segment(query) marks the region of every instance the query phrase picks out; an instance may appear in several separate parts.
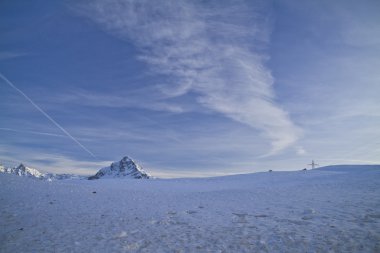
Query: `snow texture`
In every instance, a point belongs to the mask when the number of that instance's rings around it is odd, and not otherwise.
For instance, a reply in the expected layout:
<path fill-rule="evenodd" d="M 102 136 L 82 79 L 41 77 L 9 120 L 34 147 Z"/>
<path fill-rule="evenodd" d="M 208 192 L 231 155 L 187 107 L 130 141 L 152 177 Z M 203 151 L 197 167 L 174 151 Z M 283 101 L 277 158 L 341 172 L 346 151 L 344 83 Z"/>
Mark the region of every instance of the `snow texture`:
<path fill-rule="evenodd" d="M 380 252 L 380 166 L 335 166 L 333 167 L 305 171 L 260 173 L 201 179 L 173 179 L 135 180 L 131 179 L 85 180 L 36 180 L 0 172 L 0 252 L 186 252 Z"/>

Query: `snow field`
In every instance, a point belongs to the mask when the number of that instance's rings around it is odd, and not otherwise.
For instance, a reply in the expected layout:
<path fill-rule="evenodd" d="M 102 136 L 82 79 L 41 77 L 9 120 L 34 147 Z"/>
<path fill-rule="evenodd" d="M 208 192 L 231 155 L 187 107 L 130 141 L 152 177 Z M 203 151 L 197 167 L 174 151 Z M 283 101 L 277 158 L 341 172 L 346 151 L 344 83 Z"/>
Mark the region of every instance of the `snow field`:
<path fill-rule="evenodd" d="M 146 180 L 122 179 L 42 181 L 0 173 L 0 252 L 380 252 L 380 167 L 357 166 L 350 169 L 329 169 L 309 171 L 260 173 L 203 179 L 162 179 Z"/>

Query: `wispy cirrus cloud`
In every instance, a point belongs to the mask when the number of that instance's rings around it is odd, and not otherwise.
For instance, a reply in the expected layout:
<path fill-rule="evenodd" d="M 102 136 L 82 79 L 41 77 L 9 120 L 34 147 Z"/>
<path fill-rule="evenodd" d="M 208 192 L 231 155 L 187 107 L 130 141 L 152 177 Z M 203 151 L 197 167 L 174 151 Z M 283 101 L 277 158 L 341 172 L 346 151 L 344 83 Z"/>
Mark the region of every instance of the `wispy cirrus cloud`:
<path fill-rule="evenodd" d="M 0 127 L 0 131 L 5 131 L 17 133 L 31 134 L 36 135 L 48 136 L 59 137 L 67 138 L 67 136 L 65 135 L 58 134 L 46 132 L 36 131 L 26 130 L 22 129 L 18 129 L 8 128 Z"/>
<path fill-rule="evenodd" d="M 164 111 L 174 113 L 180 113 L 190 110 L 184 106 L 178 104 L 172 103 L 165 101 L 160 98 L 155 98 L 150 95 L 144 95 L 142 92 L 130 91 L 126 94 L 119 92 L 119 94 L 103 94 L 87 90 L 76 90 L 63 94 L 54 97 L 55 101 L 66 102 L 74 103 L 87 106 L 99 107 L 120 108 L 138 108 L 151 110 L 156 111 Z M 150 93 L 159 92 L 156 88 L 145 91 Z"/>
<path fill-rule="evenodd" d="M 20 57 L 27 55 L 26 53 L 10 51 L 0 51 L 0 61 L 5 60 L 12 59 Z"/>
<path fill-rule="evenodd" d="M 158 75 L 166 77 L 167 83 L 158 85 L 159 91 L 168 98 L 181 96 L 191 91 L 197 95 L 196 101 L 204 107 L 224 115 L 229 118 L 260 130 L 263 135 L 270 139 L 272 146 L 271 155 L 290 146 L 296 142 L 300 134 L 300 130 L 291 120 L 287 112 L 276 103 L 273 88 L 273 78 L 270 71 L 265 65 L 267 56 L 262 52 L 269 40 L 270 30 L 270 19 L 262 14 L 266 8 L 265 3 L 260 1 L 247 3 L 243 1 L 236 1 L 230 4 L 220 5 L 218 1 L 204 3 L 193 1 L 157 1 L 153 3 L 149 1 L 119 0 L 102 0 L 79 6 L 79 12 L 97 23 L 108 32 L 135 44 L 140 51 L 139 59 L 147 63 L 151 70 Z"/>
<path fill-rule="evenodd" d="M 96 173 L 96 171 L 103 167 L 108 166 L 112 161 L 90 161 L 81 159 L 81 160 L 74 159 L 63 155 L 51 154 L 35 152 L 36 151 L 29 152 L 25 152 L 24 148 L 11 148 L 10 151 L 8 147 L 6 154 L 0 154 L 0 161 L 5 163 L 6 166 L 16 166 L 21 163 L 23 163 L 27 166 L 38 169 L 42 172 L 61 173 L 70 173 L 82 175 L 90 175 Z"/>

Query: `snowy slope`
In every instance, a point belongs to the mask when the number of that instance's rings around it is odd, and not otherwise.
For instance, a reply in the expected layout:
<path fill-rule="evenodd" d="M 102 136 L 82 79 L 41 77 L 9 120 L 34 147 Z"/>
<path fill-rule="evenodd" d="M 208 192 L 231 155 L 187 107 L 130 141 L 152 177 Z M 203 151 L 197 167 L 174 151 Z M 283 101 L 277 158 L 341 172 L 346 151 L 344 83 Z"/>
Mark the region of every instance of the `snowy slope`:
<path fill-rule="evenodd" d="M 331 171 L 342 172 L 350 172 L 348 171 L 356 172 L 372 170 L 378 170 L 380 169 L 380 165 L 332 165 L 330 166 L 320 167 L 315 170 L 319 170 Z"/>
<path fill-rule="evenodd" d="M 103 168 L 98 171 L 94 176 L 89 177 L 89 179 L 112 178 L 125 178 L 142 179 L 146 179 L 150 178 L 150 175 L 145 172 L 140 165 L 137 164 L 137 163 L 127 156 L 126 155 L 123 159 L 118 162 L 114 162 L 108 167 Z"/>
<path fill-rule="evenodd" d="M 64 180 L 51 182 L 6 174 L 0 174 L 0 201 L 1 205 L 0 220 L 0 252 L 202 252 L 312 252 L 380 252 L 380 167 L 357 166 L 348 170 L 339 170 L 335 167 L 305 171 L 261 173 L 200 179 L 140 180 L 130 180 L 127 185 L 123 180 L 112 179 L 106 180 Z"/>

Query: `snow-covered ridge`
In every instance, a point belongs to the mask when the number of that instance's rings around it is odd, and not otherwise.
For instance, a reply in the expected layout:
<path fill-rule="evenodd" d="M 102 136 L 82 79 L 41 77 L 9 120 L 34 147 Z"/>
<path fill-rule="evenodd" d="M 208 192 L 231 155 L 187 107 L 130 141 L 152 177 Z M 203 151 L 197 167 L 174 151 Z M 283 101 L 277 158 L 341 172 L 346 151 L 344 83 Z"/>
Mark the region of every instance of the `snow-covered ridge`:
<path fill-rule="evenodd" d="M 316 170 L 333 171 L 341 172 L 358 171 L 377 170 L 379 170 L 380 169 L 380 165 L 330 165 L 328 166 L 327 166 L 316 168 Z"/>
<path fill-rule="evenodd" d="M 19 176 L 27 177 L 31 178 L 35 178 L 43 180 L 47 180 L 51 181 L 53 180 L 74 179 L 81 179 L 85 178 L 82 176 L 71 174 L 62 174 L 46 173 L 42 173 L 36 169 L 28 167 L 21 163 L 21 164 L 16 167 L 10 168 L 5 167 L 1 165 L 0 166 L 0 173 L 4 173 L 13 174 Z"/>
<path fill-rule="evenodd" d="M 44 174 L 40 172 L 36 169 L 27 167 L 25 166 L 21 163 L 19 166 L 12 168 L 7 168 L 3 166 L 0 166 L 0 172 L 4 173 L 15 174 L 19 176 L 34 177 L 39 178 L 43 177 Z"/>
<path fill-rule="evenodd" d="M 11 168 L 7 168 L 0 164 L 0 173 L 4 173 L 13 174 L 19 176 L 51 181 L 55 180 L 74 179 L 89 179 L 89 180 L 105 178 L 113 178 L 136 179 L 148 179 L 153 177 L 146 172 L 145 172 L 142 167 L 129 157 L 126 155 L 123 159 L 117 162 L 113 162 L 110 166 L 100 169 L 95 175 L 88 177 L 72 174 L 63 174 L 47 173 L 43 173 L 34 168 L 28 167 L 21 163 L 21 164 L 15 167 Z M 362 172 L 367 171 L 380 170 L 380 165 L 329 165 L 331 166 L 320 167 L 313 170 L 339 172 Z M 231 178 L 240 175 L 230 175 L 229 178 Z M 251 174 L 244 174 L 247 176 Z"/>
<path fill-rule="evenodd" d="M 109 166 L 101 169 L 93 176 L 89 177 L 90 180 L 104 178 L 121 178 L 142 179 L 146 179 L 151 178 L 151 176 L 143 170 L 143 168 L 130 158 L 126 155 L 122 160 L 113 163 Z"/>
<path fill-rule="evenodd" d="M 46 173 L 42 173 L 36 169 L 28 167 L 22 164 L 16 167 L 12 168 L 7 168 L 1 165 L 0 166 L 0 173 L 4 173 L 13 174 L 20 176 L 52 181 L 52 180 L 75 179 L 91 179 L 89 180 L 104 178 L 119 178 L 142 179 L 147 179 L 152 177 L 142 169 L 143 168 L 130 158 L 126 155 L 122 160 L 113 163 L 109 166 L 101 169 L 94 175 L 87 178 L 87 177 L 71 174 L 62 174 Z"/>

